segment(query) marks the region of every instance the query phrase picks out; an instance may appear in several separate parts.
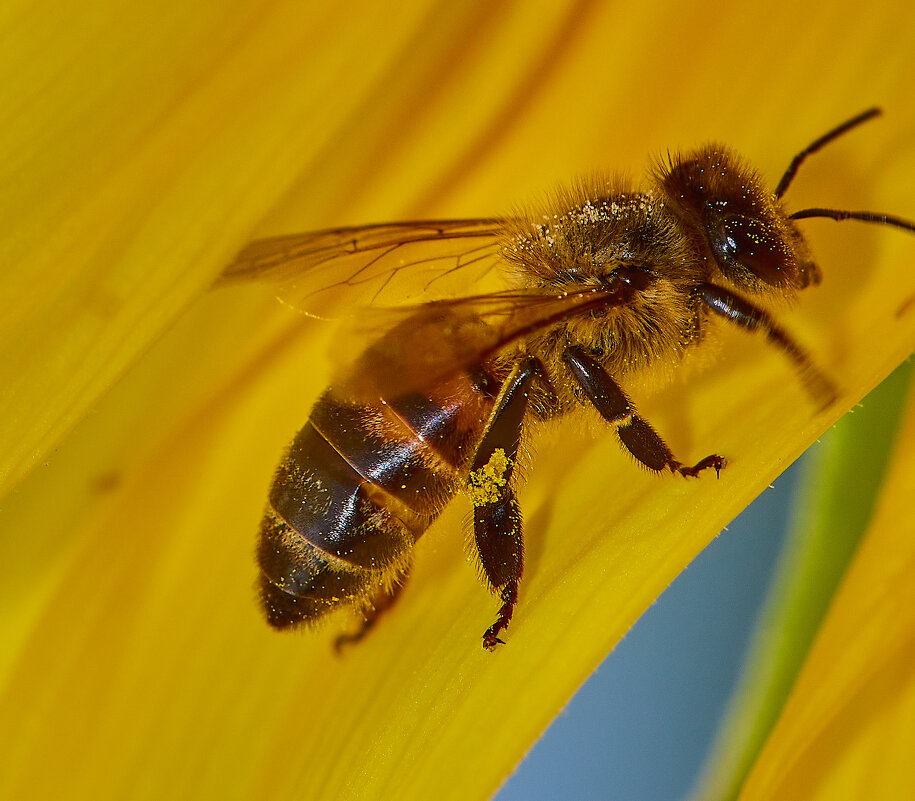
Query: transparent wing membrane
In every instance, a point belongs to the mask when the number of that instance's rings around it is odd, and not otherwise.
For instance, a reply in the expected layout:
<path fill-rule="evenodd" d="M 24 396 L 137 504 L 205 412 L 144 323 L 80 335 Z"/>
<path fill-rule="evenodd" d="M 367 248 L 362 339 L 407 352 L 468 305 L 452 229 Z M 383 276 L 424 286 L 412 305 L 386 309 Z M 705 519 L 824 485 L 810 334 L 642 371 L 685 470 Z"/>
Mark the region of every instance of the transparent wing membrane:
<path fill-rule="evenodd" d="M 500 258 L 499 237 L 503 230 L 503 222 L 495 219 L 418 221 L 334 229 L 255 241 L 243 249 L 222 275 L 220 283 L 253 280 L 274 285 L 278 295 L 284 302 L 305 313 L 321 317 L 341 316 L 368 305 L 394 306 L 493 289 L 492 277 Z"/>

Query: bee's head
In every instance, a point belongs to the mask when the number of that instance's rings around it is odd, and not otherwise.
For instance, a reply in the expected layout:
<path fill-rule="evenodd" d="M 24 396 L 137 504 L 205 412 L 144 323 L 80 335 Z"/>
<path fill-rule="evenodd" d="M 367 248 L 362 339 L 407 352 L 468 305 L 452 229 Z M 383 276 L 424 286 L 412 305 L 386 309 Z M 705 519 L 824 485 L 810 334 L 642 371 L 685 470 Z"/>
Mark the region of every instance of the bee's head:
<path fill-rule="evenodd" d="M 699 150 L 674 158 L 657 170 L 656 179 L 666 205 L 679 220 L 702 254 L 714 262 L 725 277 L 741 289 L 757 292 L 773 288 L 791 291 L 819 282 L 819 272 L 811 260 L 805 243 L 794 223 L 790 220 L 773 192 L 766 187 L 759 175 L 724 146 L 710 145 Z"/>

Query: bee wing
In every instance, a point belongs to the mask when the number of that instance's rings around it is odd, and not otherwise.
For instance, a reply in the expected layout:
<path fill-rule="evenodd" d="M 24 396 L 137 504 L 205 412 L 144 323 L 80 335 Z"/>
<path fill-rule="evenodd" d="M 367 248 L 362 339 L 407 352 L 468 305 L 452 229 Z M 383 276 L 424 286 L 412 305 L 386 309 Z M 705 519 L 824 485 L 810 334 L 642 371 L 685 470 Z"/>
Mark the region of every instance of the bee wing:
<path fill-rule="evenodd" d="M 445 297 L 456 292 L 456 287 L 471 287 L 490 273 L 500 258 L 498 238 L 504 227 L 504 221 L 496 219 L 469 219 L 465 220 L 415 221 L 333 229 L 255 241 L 244 248 L 222 274 L 220 283 L 254 280 L 274 284 L 282 300 L 300 311 L 317 317 L 332 317 L 341 308 L 350 312 L 369 304 L 400 305 L 427 297 Z"/>
<path fill-rule="evenodd" d="M 386 333 L 371 344 L 349 372 L 347 386 L 354 396 L 364 399 L 390 398 L 412 392 L 423 392 L 463 370 L 471 369 L 509 350 L 519 343 L 566 322 L 617 302 L 618 293 L 611 289 L 597 288 L 567 293 L 545 292 L 541 290 L 513 290 L 434 302 L 391 310 L 369 310 L 362 323 L 375 329 L 386 328 Z"/>

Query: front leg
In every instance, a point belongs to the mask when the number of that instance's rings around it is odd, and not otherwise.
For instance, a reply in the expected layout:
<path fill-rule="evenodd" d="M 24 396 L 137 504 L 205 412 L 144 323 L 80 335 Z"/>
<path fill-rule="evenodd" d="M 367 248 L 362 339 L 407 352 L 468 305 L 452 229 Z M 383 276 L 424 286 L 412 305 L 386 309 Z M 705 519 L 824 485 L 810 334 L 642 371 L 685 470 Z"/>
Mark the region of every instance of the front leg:
<path fill-rule="evenodd" d="M 515 367 L 503 385 L 475 454 L 468 480 L 469 494 L 474 505 L 474 530 L 476 545 L 484 573 L 493 591 L 498 593 L 502 603 L 496 622 L 483 635 L 483 647 L 490 651 L 503 642 L 498 636 L 509 625 L 518 596 L 518 586 L 523 570 L 523 547 L 522 518 L 513 487 L 513 473 L 519 447 L 524 416 L 527 409 L 530 387 L 535 377 L 542 374 L 542 365 L 534 357 L 525 357 Z"/>
<path fill-rule="evenodd" d="M 768 341 L 780 349 L 794 364 L 808 392 L 820 406 L 821 410 L 827 408 L 836 400 L 837 394 L 836 389 L 830 380 L 816 367 L 802 347 L 792 339 L 790 335 L 776 323 L 766 311 L 727 290 L 712 284 L 701 284 L 701 300 L 710 310 L 749 331 L 759 331 L 765 334 Z"/>
<path fill-rule="evenodd" d="M 685 476 L 693 477 L 712 466 L 718 474 L 727 463 L 723 457 L 714 454 L 706 457 L 693 466 L 686 466 L 674 458 L 672 451 L 648 423 L 637 414 L 633 404 L 616 382 L 595 359 L 579 346 L 571 346 L 564 351 L 563 358 L 572 375 L 586 396 L 605 420 L 614 425 L 621 442 L 636 459 L 651 470 L 658 472 L 665 468 Z"/>

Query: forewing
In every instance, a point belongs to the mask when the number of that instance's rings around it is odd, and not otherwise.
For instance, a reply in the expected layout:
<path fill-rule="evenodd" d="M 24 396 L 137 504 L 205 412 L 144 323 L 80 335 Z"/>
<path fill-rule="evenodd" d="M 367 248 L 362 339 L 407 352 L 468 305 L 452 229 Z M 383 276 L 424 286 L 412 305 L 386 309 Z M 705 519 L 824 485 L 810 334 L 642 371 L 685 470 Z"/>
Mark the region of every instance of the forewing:
<path fill-rule="evenodd" d="M 376 330 L 387 330 L 362 355 L 349 374 L 347 383 L 354 395 L 361 398 L 394 397 L 412 392 L 424 392 L 460 371 L 470 369 L 511 350 L 520 344 L 568 321 L 614 303 L 617 294 L 607 288 L 559 294 L 534 290 L 510 291 L 432 302 L 413 307 L 369 312 L 362 324 Z"/>
<path fill-rule="evenodd" d="M 245 247 L 222 274 L 221 282 L 254 280 L 274 285 L 280 299 L 304 313 L 320 317 L 346 316 L 367 305 L 398 306 L 427 299 L 476 292 L 492 277 L 499 259 L 499 238 L 505 222 L 494 218 L 465 220 L 415 221 L 343 228 L 258 240 Z"/>

